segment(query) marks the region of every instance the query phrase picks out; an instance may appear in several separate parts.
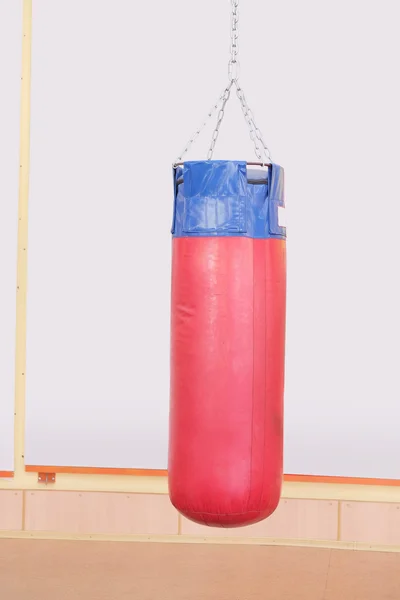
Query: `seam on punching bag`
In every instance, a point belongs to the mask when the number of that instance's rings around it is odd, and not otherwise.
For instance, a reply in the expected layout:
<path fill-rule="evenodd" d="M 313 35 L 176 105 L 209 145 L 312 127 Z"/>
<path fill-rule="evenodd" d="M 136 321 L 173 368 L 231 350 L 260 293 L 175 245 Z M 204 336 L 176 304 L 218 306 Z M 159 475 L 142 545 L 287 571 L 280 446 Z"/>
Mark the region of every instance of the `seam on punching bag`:
<path fill-rule="evenodd" d="M 273 311 L 272 320 L 268 318 L 268 298 L 271 293 L 271 276 L 275 282 L 274 271 L 277 267 L 276 258 L 282 245 L 273 243 L 266 242 L 264 245 L 264 266 L 265 288 L 265 356 L 265 367 L 267 370 L 267 364 L 271 362 L 270 355 L 275 356 L 278 348 L 272 347 L 268 340 L 270 332 L 274 330 L 278 316 L 276 313 L 276 304 L 273 302 Z M 274 504 L 273 497 L 271 493 L 271 479 L 267 477 L 263 477 L 262 492 L 262 499 L 264 496 L 264 492 L 267 485 L 269 486 L 267 493 L 268 502 L 265 508 L 269 513 Z M 271 441 L 270 437 L 264 436 L 264 462 L 263 467 L 267 465 L 266 456 L 267 458 L 268 445 Z M 266 410 L 264 416 L 264 431 L 268 430 L 267 422 L 270 415 L 270 411 Z M 273 284 L 274 296 L 279 295 L 281 286 L 277 287 Z M 271 401 L 271 395 L 267 394 L 268 390 L 266 384 L 265 389 L 266 398 L 265 396 L 266 403 Z M 280 395 L 282 394 L 282 390 L 280 390 Z M 271 456 L 271 447 L 269 453 Z"/>
<path fill-rule="evenodd" d="M 251 499 L 252 483 L 253 457 L 253 445 L 254 423 L 254 404 L 255 400 L 254 395 L 255 385 L 254 387 L 255 369 L 254 370 L 255 360 L 254 343 L 255 337 L 254 312 L 255 304 L 254 281 L 255 281 L 254 252 L 254 238 L 251 243 L 252 251 L 252 284 L 253 282 L 252 289 L 253 324 L 252 331 L 253 335 L 252 352 L 252 407 L 251 430 L 251 442 L 250 453 L 249 476 L 249 490 L 247 504 L 247 509 L 248 511 Z"/>
<path fill-rule="evenodd" d="M 272 246 L 268 243 L 263 243 L 263 254 L 264 262 L 263 266 L 264 288 L 264 320 L 265 325 L 264 330 L 264 342 L 265 346 L 264 359 L 264 369 L 267 370 L 267 364 L 269 353 L 268 339 L 269 327 L 270 324 L 267 312 L 267 294 L 269 294 L 267 282 L 268 277 L 267 270 L 267 264 L 270 268 L 271 263 L 270 256 Z M 263 427 L 264 433 L 263 456 L 263 473 L 260 503 L 261 503 L 264 496 L 265 487 L 266 483 L 264 474 L 266 463 L 266 453 L 269 440 L 265 434 L 267 427 L 267 420 L 270 412 L 267 409 L 267 403 L 270 403 L 270 396 L 268 396 L 267 381 L 265 381 L 265 387 L 264 394 L 265 392 L 264 405 L 265 405 Z M 269 512 L 272 505 L 272 499 L 271 492 L 267 494 L 268 501 L 265 510 Z"/>
<path fill-rule="evenodd" d="M 251 459 L 250 464 L 251 473 L 247 508 L 260 511 L 263 495 L 263 488 L 262 484 L 265 471 L 265 448 L 266 440 L 265 431 L 266 407 L 266 374 L 265 370 L 266 350 L 266 327 L 267 323 L 266 306 L 266 249 L 264 240 L 252 240 L 253 268 L 253 344 L 252 405 Z"/>
<path fill-rule="evenodd" d="M 268 325 L 266 296 L 267 292 L 266 277 L 266 267 L 267 263 L 266 256 L 266 245 L 264 241 L 262 243 L 262 271 L 263 293 L 263 325 L 264 329 L 263 336 L 264 343 L 263 352 L 263 359 L 264 365 L 263 372 L 265 375 L 267 350 L 267 333 Z M 261 507 L 261 505 L 264 493 L 265 479 L 265 462 L 267 437 L 265 434 L 266 429 L 265 424 L 267 413 L 266 405 L 268 400 L 266 390 L 266 382 L 264 380 L 262 405 L 263 407 L 263 433 L 264 439 L 262 457 L 262 484 L 259 497 L 258 506 Z M 268 511 L 270 507 L 270 503 L 268 503 Z"/>
<path fill-rule="evenodd" d="M 216 513 L 201 511 L 196 511 L 188 509 L 187 511 L 184 509 L 187 514 L 196 515 L 203 515 L 215 517 L 221 518 L 219 517 L 239 516 L 256 514 L 258 515 L 262 512 L 259 510 L 249 510 L 241 512 L 222 512 Z M 181 510 L 180 508 L 176 510 Z"/>
<path fill-rule="evenodd" d="M 267 295 L 268 291 L 267 280 L 267 267 L 270 263 L 269 256 L 272 246 L 268 243 L 263 243 L 263 258 L 264 296 L 265 301 L 264 304 L 264 343 L 265 345 L 264 360 L 265 365 L 264 369 L 266 370 L 268 357 L 268 339 L 269 321 L 267 311 Z M 263 456 L 263 471 L 261 491 L 259 505 L 261 505 L 264 495 L 266 480 L 265 476 L 266 456 L 267 446 L 269 441 L 265 433 L 267 429 L 267 422 L 268 414 L 267 405 L 269 401 L 267 394 L 267 386 L 265 381 L 264 413 L 263 428 L 264 433 Z M 272 505 L 272 495 L 267 493 L 268 501 L 265 510 L 269 512 Z"/>

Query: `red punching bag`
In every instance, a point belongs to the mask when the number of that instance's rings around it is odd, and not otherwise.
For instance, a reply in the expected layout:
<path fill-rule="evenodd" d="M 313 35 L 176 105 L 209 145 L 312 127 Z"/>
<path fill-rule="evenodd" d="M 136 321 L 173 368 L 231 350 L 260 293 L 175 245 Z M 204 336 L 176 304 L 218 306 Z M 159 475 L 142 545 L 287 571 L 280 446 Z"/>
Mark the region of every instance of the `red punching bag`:
<path fill-rule="evenodd" d="M 232 56 L 229 65 L 230 82 L 212 111 L 220 108 L 207 161 L 180 162 L 198 131 L 174 165 L 174 213 L 172 233 L 171 378 L 169 450 L 169 498 L 180 513 L 194 521 L 208 526 L 231 527 L 251 524 L 268 517 L 278 505 L 281 491 L 283 454 L 283 409 L 286 290 L 286 230 L 280 219 L 284 206 L 284 175 L 281 167 L 273 163 L 238 82 L 237 43 L 237 0 L 232 0 Z M 260 163 L 212 160 L 216 138 L 233 85 L 239 98 Z"/>
<path fill-rule="evenodd" d="M 286 277 L 285 229 L 279 225 L 279 212 L 283 205 L 283 169 L 271 164 L 261 180 L 252 180 L 245 163 L 229 161 L 186 162 L 175 170 L 176 188 L 173 236 L 172 285 L 170 436 L 169 449 L 169 489 L 172 503 L 186 517 L 204 524 L 229 527 L 253 523 L 270 516 L 279 502 L 282 476 L 285 317 Z"/>

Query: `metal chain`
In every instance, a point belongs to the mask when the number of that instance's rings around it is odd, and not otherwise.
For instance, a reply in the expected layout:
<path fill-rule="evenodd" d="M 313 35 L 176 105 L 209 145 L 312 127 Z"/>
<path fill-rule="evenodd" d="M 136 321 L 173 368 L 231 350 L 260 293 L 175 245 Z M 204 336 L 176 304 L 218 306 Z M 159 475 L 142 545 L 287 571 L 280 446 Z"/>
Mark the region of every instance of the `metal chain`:
<path fill-rule="evenodd" d="M 242 111 L 249 129 L 250 137 L 254 145 L 255 153 L 258 159 L 264 164 L 272 162 L 271 154 L 263 139 L 262 133 L 255 123 L 254 116 L 246 101 L 244 93 L 239 84 L 239 76 L 240 64 L 238 60 L 238 53 L 239 49 L 238 38 L 239 10 L 239 0 L 231 0 L 232 9 L 231 16 L 231 32 L 230 59 L 228 65 L 228 77 L 229 81 L 228 85 L 223 92 L 216 103 L 209 112 L 207 118 L 191 138 L 174 164 L 180 162 L 191 146 L 220 105 L 220 109 L 217 116 L 217 122 L 213 132 L 211 141 L 207 156 L 207 160 L 211 160 L 219 133 L 220 128 L 224 115 L 225 106 L 230 96 L 232 85 L 235 84 L 237 96 L 241 104 Z"/>
<path fill-rule="evenodd" d="M 231 39 L 230 52 L 231 56 L 230 60 L 228 64 L 228 76 L 230 81 L 238 79 L 239 75 L 239 63 L 237 58 L 239 49 L 238 44 L 238 40 L 239 32 L 238 34 L 239 13 L 238 9 L 239 5 L 239 0 L 231 0 L 232 7 L 231 20 Z"/>
<path fill-rule="evenodd" d="M 219 97 L 216 103 L 212 107 L 208 113 L 206 118 L 200 126 L 192 136 L 181 153 L 177 158 L 174 164 L 175 165 L 180 162 L 181 162 L 183 157 L 188 151 L 194 142 L 207 124 L 210 119 L 217 110 L 221 103 L 222 103 L 226 93 L 226 88 Z"/>
<path fill-rule="evenodd" d="M 217 119 L 217 123 L 215 129 L 214 129 L 210 146 L 207 157 L 207 160 L 211 160 L 215 146 L 219 133 L 219 129 L 225 114 L 224 112 L 225 106 L 230 96 L 231 88 L 233 84 L 232 80 L 227 87 L 224 92 L 222 105 L 219 111 Z"/>
<path fill-rule="evenodd" d="M 263 162 L 272 162 L 271 154 L 269 149 L 265 143 L 261 132 L 255 123 L 254 116 L 246 101 L 244 93 L 237 80 L 235 81 L 236 87 L 236 93 L 240 101 L 243 113 L 249 129 L 250 137 L 253 142 L 255 148 L 255 152 L 258 159 Z M 262 149 L 260 146 L 259 141 L 261 143 Z"/>
<path fill-rule="evenodd" d="M 231 86 L 234 82 L 236 86 L 236 92 L 241 104 L 242 110 L 249 129 L 250 137 L 254 145 L 255 153 L 258 159 L 263 162 L 271 162 L 271 153 L 263 140 L 262 133 L 255 123 L 254 116 L 246 101 L 244 93 L 239 84 L 239 74 L 240 64 L 238 60 L 238 44 L 239 0 L 231 0 L 232 7 L 231 20 L 231 42 L 230 51 L 231 57 L 228 66 L 228 75 Z M 214 150 L 220 127 L 224 114 L 225 102 L 219 114 L 216 127 L 213 133 L 207 159 L 211 160 Z"/>

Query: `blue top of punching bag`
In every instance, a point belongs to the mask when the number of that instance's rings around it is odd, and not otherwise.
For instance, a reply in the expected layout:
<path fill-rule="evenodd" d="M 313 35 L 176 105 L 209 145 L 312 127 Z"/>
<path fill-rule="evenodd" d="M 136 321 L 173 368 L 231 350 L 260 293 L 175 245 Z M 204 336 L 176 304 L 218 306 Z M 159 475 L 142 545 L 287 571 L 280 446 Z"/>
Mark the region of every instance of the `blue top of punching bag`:
<path fill-rule="evenodd" d="M 286 228 L 280 222 L 280 214 L 284 206 L 284 169 L 276 164 L 269 165 L 265 170 L 253 169 L 243 161 L 209 161 L 190 161 L 174 168 L 174 185 L 175 195 L 172 234 L 176 237 L 205 236 L 237 236 L 257 238 L 286 238 Z"/>

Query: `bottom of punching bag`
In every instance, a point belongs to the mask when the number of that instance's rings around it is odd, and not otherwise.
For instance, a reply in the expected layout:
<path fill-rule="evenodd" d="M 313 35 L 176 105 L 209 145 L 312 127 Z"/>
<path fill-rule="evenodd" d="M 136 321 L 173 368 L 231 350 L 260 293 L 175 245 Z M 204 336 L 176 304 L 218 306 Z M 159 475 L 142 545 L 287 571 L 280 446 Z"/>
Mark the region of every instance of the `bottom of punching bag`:
<path fill-rule="evenodd" d="M 195 523 L 206 526 L 220 528 L 234 528 L 252 525 L 264 520 L 271 516 L 278 506 L 280 497 L 278 497 L 273 506 L 270 506 L 262 511 L 249 511 L 241 513 L 207 513 L 205 512 L 201 513 L 183 510 L 181 509 L 172 502 L 175 507 L 182 516 Z"/>

